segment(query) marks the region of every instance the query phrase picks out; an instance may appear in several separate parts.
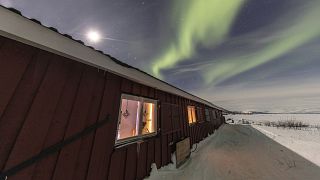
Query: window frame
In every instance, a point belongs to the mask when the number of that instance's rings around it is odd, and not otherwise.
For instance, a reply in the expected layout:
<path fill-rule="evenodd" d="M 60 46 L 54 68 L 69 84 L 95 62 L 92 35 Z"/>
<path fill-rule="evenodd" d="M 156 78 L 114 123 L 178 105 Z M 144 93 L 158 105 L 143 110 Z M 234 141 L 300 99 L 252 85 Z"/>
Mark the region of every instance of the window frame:
<path fill-rule="evenodd" d="M 207 108 L 205 108 L 205 121 L 207 122 L 211 122 L 210 110 Z M 208 119 L 206 118 L 209 117 Z M 208 114 L 207 115 L 207 113 L 208 113 Z"/>
<path fill-rule="evenodd" d="M 195 125 L 198 121 L 197 113 L 196 110 L 196 106 L 192 105 L 188 105 L 187 108 L 187 112 L 188 120 L 187 118 L 189 126 Z M 192 110 L 191 112 L 191 116 L 192 118 L 195 117 L 195 120 L 192 119 L 192 123 L 189 122 L 189 108 L 193 108 L 194 117 L 193 115 L 192 117 Z"/>
<path fill-rule="evenodd" d="M 118 114 L 117 126 L 115 140 L 115 146 L 119 146 L 129 144 L 135 143 L 140 141 L 145 138 L 155 136 L 158 134 L 158 100 L 154 99 L 147 98 L 139 96 L 127 94 L 121 94 L 120 100 L 120 104 Z M 119 130 L 119 128 L 121 121 L 121 104 L 123 99 L 133 100 L 134 101 L 138 101 L 142 103 L 142 104 L 147 103 L 151 103 L 155 104 L 155 108 L 154 113 L 155 113 L 154 120 L 154 126 L 155 132 L 144 134 L 139 135 L 125 138 L 121 139 L 117 139 Z M 143 121 L 142 116 L 143 107 L 140 108 L 139 123 L 140 123 Z"/>

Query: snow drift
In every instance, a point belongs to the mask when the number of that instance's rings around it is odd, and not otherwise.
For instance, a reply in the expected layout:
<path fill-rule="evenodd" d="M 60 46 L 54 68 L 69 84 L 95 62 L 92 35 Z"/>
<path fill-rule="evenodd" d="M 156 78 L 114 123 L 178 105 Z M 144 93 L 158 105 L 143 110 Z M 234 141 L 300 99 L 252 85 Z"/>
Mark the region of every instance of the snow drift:
<path fill-rule="evenodd" d="M 172 180 L 191 180 L 220 179 L 280 179 L 284 180 L 289 179 L 320 179 L 320 167 L 314 164 L 268 137 L 252 127 L 244 125 L 224 125 L 211 137 L 207 141 L 204 146 L 198 148 L 196 152 L 193 153 L 190 160 L 182 167 L 176 170 L 172 165 L 156 170 L 153 166 L 153 171 L 151 172 L 151 176 L 146 179 L 153 180 L 165 179 Z"/>

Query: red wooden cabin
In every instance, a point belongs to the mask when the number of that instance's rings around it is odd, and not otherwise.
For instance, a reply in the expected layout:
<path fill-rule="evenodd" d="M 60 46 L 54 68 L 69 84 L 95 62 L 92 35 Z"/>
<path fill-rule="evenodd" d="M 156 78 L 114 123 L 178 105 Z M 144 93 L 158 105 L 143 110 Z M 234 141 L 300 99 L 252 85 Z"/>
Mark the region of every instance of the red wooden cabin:
<path fill-rule="evenodd" d="M 215 131 L 222 123 L 222 110 L 211 103 L 168 84 L 149 75 L 139 70 L 124 64 L 107 55 L 97 51 L 55 31 L 5 8 L 0 7 L 0 172 L 7 172 L 9 180 L 75 180 L 142 179 L 149 174 L 152 163 L 156 163 L 158 168 L 168 164 L 176 142 L 187 137 L 191 137 L 191 145 L 200 141 Z M 78 134 L 77 138 L 55 150 L 51 150 L 49 155 L 41 156 L 43 151 L 60 142 L 68 141 Z M 100 122 L 101 124 L 81 135 L 78 133 Z"/>

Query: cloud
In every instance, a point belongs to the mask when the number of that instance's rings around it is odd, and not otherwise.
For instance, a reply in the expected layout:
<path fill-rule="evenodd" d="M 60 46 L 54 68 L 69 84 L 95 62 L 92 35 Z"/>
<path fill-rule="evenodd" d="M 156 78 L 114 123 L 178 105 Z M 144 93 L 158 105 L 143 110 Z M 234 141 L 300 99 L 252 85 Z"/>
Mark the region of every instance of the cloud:
<path fill-rule="evenodd" d="M 320 112 L 319 104 L 320 106 L 320 81 L 318 77 L 308 78 L 304 76 L 297 76 L 290 79 L 285 78 L 287 77 L 280 78 L 276 80 L 265 82 L 261 82 L 257 84 L 253 83 L 240 83 L 219 87 L 210 87 L 192 92 L 200 97 L 204 97 L 218 105 L 230 110 L 255 111 L 285 112 L 297 112 L 303 110 L 315 112 Z"/>
<path fill-rule="evenodd" d="M 167 49 L 158 57 L 153 62 L 152 67 L 152 71 L 155 76 L 161 77 L 160 71 L 163 69 L 172 68 L 179 62 L 190 58 L 195 55 L 197 46 L 208 46 L 212 47 L 222 42 L 227 36 L 234 20 L 238 12 L 246 0 L 209 0 L 211 1 L 203 0 L 178 0 L 173 9 L 174 22 L 177 27 L 177 37 L 175 41 L 170 42 Z"/>
<path fill-rule="evenodd" d="M 6 7 L 12 7 L 13 6 L 12 1 L 13 0 L 0 0 L 0 4 Z"/>

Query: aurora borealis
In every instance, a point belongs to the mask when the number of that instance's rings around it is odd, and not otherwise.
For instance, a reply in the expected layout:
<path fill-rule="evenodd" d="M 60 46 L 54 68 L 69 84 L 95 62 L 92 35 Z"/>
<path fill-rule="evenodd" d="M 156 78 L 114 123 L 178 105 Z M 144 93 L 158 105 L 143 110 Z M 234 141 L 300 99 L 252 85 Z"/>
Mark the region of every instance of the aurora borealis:
<path fill-rule="evenodd" d="M 59 0 L 55 1 L 43 0 L 0 0 L 0 4 L 20 10 L 25 16 L 37 19 L 47 26 L 52 26 L 105 52 L 124 62 L 141 69 L 176 86 L 231 110 L 252 111 L 287 112 L 320 112 L 320 0 L 163 0 L 109 0 L 105 1 L 95 0 L 67 1 Z M 105 39 L 93 45 L 86 40 L 84 35 L 89 28 L 99 31 Z"/>
<path fill-rule="evenodd" d="M 173 15 L 174 13 L 174 23 L 181 20 L 180 24 L 177 28 L 177 33 L 176 42 L 171 42 L 168 49 L 164 51 L 164 54 L 159 57 L 153 62 L 152 69 L 153 74 L 158 77 L 161 77 L 160 70 L 174 67 L 179 61 L 181 61 L 192 58 L 196 52 L 197 46 L 202 45 L 209 47 L 213 47 L 222 42 L 226 37 L 234 20 L 236 15 L 244 1 L 245 0 L 227 1 L 223 3 L 219 0 L 196 0 L 198 1 L 190 0 L 179 0 L 175 1 Z"/>

